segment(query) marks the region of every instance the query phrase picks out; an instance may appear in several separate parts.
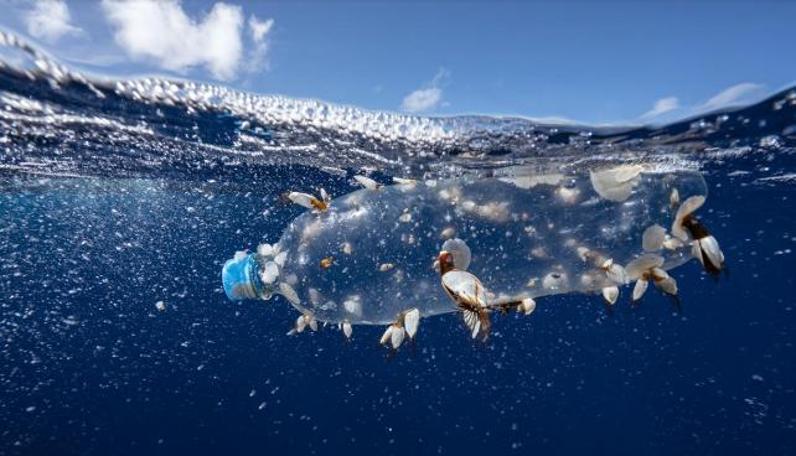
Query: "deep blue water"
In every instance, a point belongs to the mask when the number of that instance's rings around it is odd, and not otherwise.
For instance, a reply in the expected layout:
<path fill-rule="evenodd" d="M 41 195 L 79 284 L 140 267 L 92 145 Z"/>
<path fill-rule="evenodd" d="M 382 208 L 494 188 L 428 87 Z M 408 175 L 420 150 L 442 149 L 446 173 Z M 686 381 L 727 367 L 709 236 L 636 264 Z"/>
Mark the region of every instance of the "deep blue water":
<path fill-rule="evenodd" d="M 114 84 L 94 83 L 102 98 L 75 79 L 54 81 L 49 70 L 34 71 L 32 79 L 6 67 L 0 74 L 0 235 L 0 454 L 368 454 L 584 454 L 793 454 L 796 450 L 796 301 L 793 296 L 796 267 L 795 114 L 793 91 L 784 91 L 757 105 L 658 128 L 601 129 L 569 126 L 539 126 L 517 119 L 464 118 L 413 120 L 399 117 L 374 120 L 357 131 L 312 125 L 324 112 L 316 107 L 288 121 L 268 103 L 247 114 L 222 97 L 209 105 L 192 107 L 182 98 L 172 105 L 136 100 Z M 281 296 L 267 302 L 232 303 L 224 297 L 219 278 L 221 265 L 234 251 L 273 241 L 302 209 L 281 202 L 282 191 L 323 187 L 338 196 L 354 189 L 350 177 L 365 167 L 386 183 L 388 176 L 433 177 L 464 172 L 493 174 L 512 164 L 547 170 L 586 165 L 595 161 L 652 163 L 661 167 L 701 169 L 711 191 L 701 216 L 721 242 L 730 272 L 714 281 L 693 261 L 673 271 L 681 289 L 682 310 L 677 312 L 662 295 L 650 292 L 636 309 L 627 304 L 628 290 L 611 313 L 595 295 L 542 297 L 532 317 L 496 316 L 493 335 L 486 344 L 470 341 L 455 314 L 423 320 L 417 342 L 393 354 L 376 344 L 384 328 L 357 326 L 349 343 L 333 328 L 286 337 L 297 314 Z M 405 122 L 397 138 L 374 135 L 384 122 Z M 22 99 L 48 105 L 48 109 L 20 105 Z M 359 111 L 344 118 L 378 116 Z"/>

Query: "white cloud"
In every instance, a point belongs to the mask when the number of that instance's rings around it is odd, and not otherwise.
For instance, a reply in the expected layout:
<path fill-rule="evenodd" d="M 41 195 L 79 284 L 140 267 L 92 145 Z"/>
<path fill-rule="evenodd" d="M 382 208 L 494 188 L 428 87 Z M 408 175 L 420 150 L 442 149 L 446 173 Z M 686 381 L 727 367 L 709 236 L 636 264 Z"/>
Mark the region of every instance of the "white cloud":
<path fill-rule="evenodd" d="M 746 104 L 755 100 L 763 94 L 764 86 L 756 83 L 744 82 L 730 87 L 717 94 L 696 109 L 701 112 L 714 110 L 740 104 Z"/>
<path fill-rule="evenodd" d="M 654 122 L 671 121 L 687 117 L 700 115 L 725 108 L 750 104 L 759 100 L 765 93 L 763 85 L 749 82 L 743 82 L 727 88 L 700 104 L 682 106 L 677 97 L 667 97 L 657 100 L 652 109 L 642 115 L 637 119 L 643 122 Z"/>
<path fill-rule="evenodd" d="M 404 98 L 402 104 L 402 109 L 406 111 L 414 113 L 428 110 L 433 108 L 438 105 L 442 97 L 442 90 L 436 86 L 431 88 L 414 90 Z"/>
<path fill-rule="evenodd" d="M 268 63 L 266 59 L 269 48 L 268 36 L 272 29 L 274 24 L 274 19 L 269 19 L 262 21 L 254 15 L 251 15 L 248 22 L 249 34 L 254 46 L 250 52 L 247 64 L 247 70 L 251 72 L 259 69 L 264 66 L 268 69 Z"/>
<path fill-rule="evenodd" d="M 77 34 L 83 31 L 79 28 L 71 24 L 71 18 L 68 6 L 63 0 L 38 0 L 34 4 L 32 9 L 26 12 L 23 18 L 29 34 L 36 38 L 43 39 L 49 42 L 53 42 L 65 35 L 70 34 Z"/>
<path fill-rule="evenodd" d="M 660 99 L 656 101 L 652 109 L 645 113 L 639 118 L 644 119 L 649 119 L 660 116 L 671 111 L 675 110 L 679 108 L 679 101 L 677 97 L 666 97 Z"/>
<path fill-rule="evenodd" d="M 430 83 L 426 87 L 418 89 L 410 93 L 403 99 L 401 107 L 404 110 L 411 113 L 416 113 L 430 110 L 438 106 L 442 100 L 443 92 L 440 86 L 444 80 L 449 77 L 449 73 L 445 68 L 441 68 Z"/>
<path fill-rule="evenodd" d="M 152 60 L 167 70 L 181 71 L 198 66 L 205 66 L 215 78 L 225 80 L 235 77 L 243 54 L 242 31 L 244 21 L 242 10 L 239 6 L 229 5 L 221 2 L 215 3 L 210 11 L 201 22 L 195 21 L 186 14 L 178 0 L 103 0 L 102 5 L 106 17 L 115 28 L 115 40 L 132 58 Z M 266 29 L 259 37 L 264 38 L 267 33 Z"/>
<path fill-rule="evenodd" d="M 248 22 L 250 32 L 252 40 L 256 43 L 260 44 L 265 42 L 266 36 L 270 31 L 274 23 L 274 19 L 268 19 L 264 21 L 259 20 L 255 15 L 251 15 Z"/>

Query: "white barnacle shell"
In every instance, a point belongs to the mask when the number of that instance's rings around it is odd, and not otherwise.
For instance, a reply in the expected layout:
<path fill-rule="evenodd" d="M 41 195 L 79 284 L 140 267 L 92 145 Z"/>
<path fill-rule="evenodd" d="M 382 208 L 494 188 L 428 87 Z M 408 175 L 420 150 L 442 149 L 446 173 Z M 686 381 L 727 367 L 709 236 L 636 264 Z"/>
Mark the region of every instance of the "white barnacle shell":
<path fill-rule="evenodd" d="M 584 288 L 592 289 L 602 278 L 597 276 L 594 271 L 586 271 L 580 275 L 580 285 Z"/>
<path fill-rule="evenodd" d="M 323 299 L 323 298 L 322 294 L 315 288 L 311 287 L 308 290 L 309 300 L 312 304 L 317 306 L 320 305 Z"/>
<path fill-rule="evenodd" d="M 723 253 L 720 248 L 718 243 L 714 236 L 710 235 L 706 237 L 699 240 L 702 249 L 714 265 L 721 266 L 724 262 L 725 259 Z"/>
<path fill-rule="evenodd" d="M 671 230 L 671 234 L 683 241 L 688 241 L 688 234 L 683 226 L 683 222 L 685 218 L 694 212 L 703 205 L 705 201 L 705 197 L 700 195 L 690 197 L 683 202 L 677 210 Z"/>
<path fill-rule="evenodd" d="M 315 197 L 309 194 L 300 192 L 290 192 L 288 195 L 288 199 L 293 202 L 293 203 L 309 209 L 314 209 L 313 202 L 315 199 Z"/>
<path fill-rule="evenodd" d="M 380 339 L 379 344 L 383 345 L 387 344 L 391 339 L 393 330 L 393 325 L 389 325 L 391 326 L 388 326 Z"/>
<path fill-rule="evenodd" d="M 352 334 L 352 327 L 351 323 L 346 320 L 347 321 L 343 321 L 340 325 L 340 327 L 343 333 L 347 339 L 350 339 Z"/>
<path fill-rule="evenodd" d="M 322 221 L 320 219 L 316 219 L 311 222 L 306 224 L 303 229 L 301 233 L 301 242 L 306 243 L 312 240 L 318 236 L 322 231 L 324 226 Z"/>
<path fill-rule="evenodd" d="M 353 247 L 351 243 L 349 242 L 344 242 L 340 245 L 340 249 L 344 254 L 349 255 L 353 252 Z"/>
<path fill-rule="evenodd" d="M 404 327 L 409 338 L 413 339 L 417 332 L 419 324 L 420 314 L 419 309 L 413 308 L 405 313 L 404 318 Z"/>
<path fill-rule="evenodd" d="M 478 335 L 480 331 L 481 327 L 481 321 L 477 313 L 469 311 L 463 312 L 463 317 L 465 325 L 471 332 L 471 338 L 475 339 Z"/>
<path fill-rule="evenodd" d="M 392 263 L 384 263 L 379 266 L 379 271 L 382 272 L 387 272 L 393 269 L 396 266 Z"/>
<path fill-rule="evenodd" d="M 515 186 L 522 189 L 529 189 L 537 186 L 538 185 L 548 185 L 552 186 L 557 185 L 564 179 L 564 174 L 552 173 L 550 174 L 516 175 L 517 176 L 500 177 L 499 180 Z"/>
<path fill-rule="evenodd" d="M 307 322 L 307 324 L 313 332 L 317 331 L 318 329 L 318 325 L 317 321 L 313 315 L 311 314 L 305 314 L 304 317 Z"/>
<path fill-rule="evenodd" d="M 555 271 L 547 274 L 542 280 L 542 284 L 543 288 L 550 290 L 557 290 L 565 288 L 567 283 L 567 275 L 562 272 Z"/>
<path fill-rule="evenodd" d="M 343 302 L 343 306 L 345 310 L 349 313 L 358 317 L 362 317 L 362 305 L 361 298 L 357 295 L 350 297 Z"/>
<path fill-rule="evenodd" d="M 261 279 L 264 283 L 269 285 L 274 283 L 278 279 L 279 275 L 279 268 L 277 264 L 273 261 L 268 261 L 264 266 L 262 271 L 260 275 Z"/>
<path fill-rule="evenodd" d="M 531 298 L 524 298 L 520 303 L 518 307 L 518 312 L 522 312 L 526 315 L 530 315 L 535 309 L 536 305 L 535 301 Z"/>
<path fill-rule="evenodd" d="M 294 333 L 300 333 L 304 331 L 307 326 L 313 331 L 317 331 L 318 327 L 317 322 L 313 315 L 308 313 L 304 313 L 298 317 L 295 324 Z"/>
<path fill-rule="evenodd" d="M 450 185 L 450 186 L 443 188 L 438 191 L 438 195 L 440 199 L 454 203 L 458 202 L 462 196 L 462 190 L 460 186 L 454 185 Z"/>
<path fill-rule="evenodd" d="M 274 261 L 279 267 L 283 267 L 286 261 L 288 252 L 286 251 L 281 251 L 283 252 L 276 253 L 274 257 Z"/>
<path fill-rule="evenodd" d="M 625 268 L 621 265 L 615 262 L 611 259 L 607 259 L 602 265 L 603 270 L 605 271 L 606 275 L 609 279 L 615 283 L 619 284 L 623 284 L 627 283 L 628 279 L 628 274 Z"/>
<path fill-rule="evenodd" d="M 509 203 L 504 201 L 502 202 L 493 202 L 478 206 L 476 210 L 477 214 L 486 219 L 498 222 L 505 222 L 510 218 Z"/>
<path fill-rule="evenodd" d="M 471 250 L 465 241 L 459 238 L 452 239 L 449 239 L 444 242 L 441 250 L 449 252 L 452 256 L 454 268 L 462 270 L 467 270 L 471 261 Z"/>
<path fill-rule="evenodd" d="M 633 260 L 626 266 L 625 270 L 629 279 L 634 280 L 641 277 L 652 269 L 662 267 L 664 263 L 663 257 L 657 254 L 645 254 Z"/>
<path fill-rule="evenodd" d="M 714 236 L 710 235 L 693 242 L 692 249 L 693 256 L 698 259 L 704 267 L 706 260 L 717 269 L 721 269 L 725 259 L 717 241 Z"/>
<path fill-rule="evenodd" d="M 440 235 L 441 238 L 446 240 L 451 238 L 455 236 L 456 232 L 455 228 L 449 226 L 449 227 L 444 228 Z"/>
<path fill-rule="evenodd" d="M 556 195 L 566 204 L 572 204 L 576 203 L 580 194 L 580 190 L 576 188 L 572 188 L 561 186 L 556 191 Z"/>
<path fill-rule="evenodd" d="M 487 306 L 487 296 L 486 291 L 478 278 L 469 272 L 460 270 L 453 270 L 446 273 L 441 277 L 441 281 L 444 288 L 454 300 L 466 303 L 469 308 L 481 308 Z"/>
<path fill-rule="evenodd" d="M 295 333 L 299 333 L 303 332 L 307 324 L 307 321 L 304 315 L 300 315 L 297 319 L 295 325 Z"/>
<path fill-rule="evenodd" d="M 673 188 L 670 194 L 670 204 L 672 208 L 676 207 L 680 202 L 680 197 L 679 192 L 677 188 Z"/>
<path fill-rule="evenodd" d="M 633 290 L 632 297 L 632 301 L 638 301 L 643 296 L 647 289 L 648 285 L 648 281 L 643 278 L 639 278 L 636 282 Z"/>
<path fill-rule="evenodd" d="M 405 337 L 405 329 L 402 327 L 393 324 L 393 329 L 391 333 L 390 341 L 393 349 L 398 349 L 402 343 Z"/>
<path fill-rule="evenodd" d="M 661 290 L 668 294 L 672 295 L 676 295 L 678 291 L 677 284 L 674 278 L 673 278 L 664 270 L 660 268 L 653 268 L 651 272 L 652 272 L 653 281 L 656 286 Z"/>
<path fill-rule="evenodd" d="M 639 165 L 622 165 L 617 167 L 599 171 L 590 171 L 590 178 L 592 186 L 599 196 L 610 201 L 619 202 L 625 201 L 630 195 L 640 175 L 644 168 Z"/>
<path fill-rule="evenodd" d="M 644 232 L 642 238 L 642 246 L 645 251 L 650 252 L 658 251 L 662 248 L 666 238 L 666 230 L 659 225 L 655 224 L 647 228 Z"/>
<path fill-rule="evenodd" d="M 615 286 L 608 287 L 602 288 L 601 292 L 603 297 L 607 303 L 611 305 L 615 304 L 618 298 L 619 294 L 619 287 Z"/>
<path fill-rule="evenodd" d="M 262 243 L 264 244 L 260 244 L 257 248 L 257 254 L 260 256 L 265 257 L 269 257 L 273 255 L 274 250 L 274 246 L 271 246 L 273 245 L 266 243 Z"/>
<path fill-rule="evenodd" d="M 676 294 L 676 284 L 662 268 L 664 261 L 663 257 L 657 254 L 646 254 L 637 258 L 629 263 L 626 269 L 629 278 L 636 281 L 633 291 L 632 300 L 636 301 L 640 299 L 648 288 L 648 281 L 650 278 L 655 281 L 656 286 L 667 292 L 673 291 Z"/>
<path fill-rule="evenodd" d="M 668 250 L 676 250 L 680 248 L 685 244 L 677 238 L 667 235 L 663 243 L 663 247 Z"/>
<path fill-rule="evenodd" d="M 360 175 L 355 175 L 354 178 L 357 182 L 365 188 L 373 191 L 377 190 L 382 186 L 378 182 L 368 177 Z"/>
<path fill-rule="evenodd" d="M 414 185 L 418 182 L 417 181 L 413 179 L 402 178 L 398 177 L 393 177 L 392 179 L 394 183 L 401 185 Z"/>
<path fill-rule="evenodd" d="M 388 343 L 395 349 L 399 348 L 403 341 L 406 333 L 404 328 L 395 324 L 391 324 L 385 331 L 380 340 L 380 344 L 385 345 Z"/>

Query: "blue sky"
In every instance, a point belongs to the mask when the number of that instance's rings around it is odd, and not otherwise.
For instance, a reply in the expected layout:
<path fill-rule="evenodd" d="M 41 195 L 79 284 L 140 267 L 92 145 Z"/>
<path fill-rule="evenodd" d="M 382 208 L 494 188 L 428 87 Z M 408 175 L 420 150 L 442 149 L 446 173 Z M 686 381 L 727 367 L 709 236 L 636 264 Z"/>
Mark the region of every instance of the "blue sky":
<path fill-rule="evenodd" d="M 0 6 L 10 13 L 0 16 L 0 25 L 27 37 L 64 62 L 97 73 L 118 76 L 161 74 L 212 82 L 254 92 L 317 99 L 374 109 L 433 115 L 472 113 L 572 119 L 589 123 L 660 122 L 718 107 L 755 100 L 796 81 L 793 45 L 796 41 L 796 2 L 534 2 L 524 3 L 396 2 L 336 3 L 201 1 L 132 3 L 114 0 L 91 2 L 0 0 Z"/>

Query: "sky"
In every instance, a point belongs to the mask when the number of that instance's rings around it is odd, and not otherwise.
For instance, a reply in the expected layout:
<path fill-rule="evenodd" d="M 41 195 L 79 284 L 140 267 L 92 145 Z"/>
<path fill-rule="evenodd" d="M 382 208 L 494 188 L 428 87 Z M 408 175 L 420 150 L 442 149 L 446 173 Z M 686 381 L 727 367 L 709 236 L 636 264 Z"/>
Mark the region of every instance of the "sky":
<path fill-rule="evenodd" d="M 796 35 L 796 1 L 761 2 L 641 2 L 390 2 L 200 1 L 110 0 L 69 2 L 61 0 L 0 0 L 0 26 L 23 36 L 64 63 L 95 74 L 123 77 L 157 74 L 218 84 L 252 92 L 314 99 L 372 109 L 423 115 L 487 114 L 600 124 L 623 123 L 660 123 L 719 108 L 753 101 L 796 83 L 796 59 L 792 58 Z"/>

